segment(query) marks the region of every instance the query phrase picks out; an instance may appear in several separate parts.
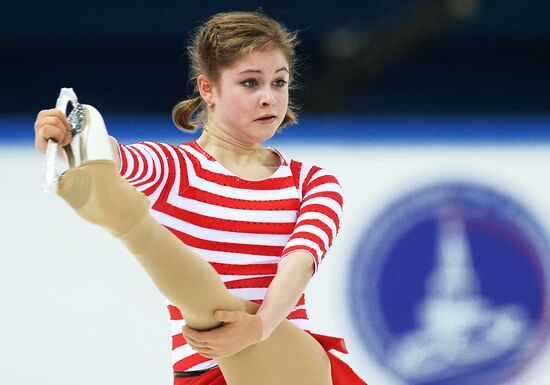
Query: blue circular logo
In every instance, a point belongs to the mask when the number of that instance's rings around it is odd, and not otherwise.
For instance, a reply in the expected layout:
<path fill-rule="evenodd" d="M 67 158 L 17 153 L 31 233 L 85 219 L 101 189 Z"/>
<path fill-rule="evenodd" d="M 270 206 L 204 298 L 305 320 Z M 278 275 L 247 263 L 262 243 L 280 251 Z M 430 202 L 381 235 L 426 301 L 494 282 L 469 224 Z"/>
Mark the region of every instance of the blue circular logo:
<path fill-rule="evenodd" d="M 362 235 L 352 262 L 349 299 L 354 325 L 366 349 L 387 369 L 411 385 L 483 385 L 500 384 L 523 370 L 548 342 L 549 305 L 548 286 L 550 253 L 546 235 L 532 215 L 513 199 L 491 188 L 467 183 L 446 183 L 426 187 L 405 195 L 383 210 Z"/>

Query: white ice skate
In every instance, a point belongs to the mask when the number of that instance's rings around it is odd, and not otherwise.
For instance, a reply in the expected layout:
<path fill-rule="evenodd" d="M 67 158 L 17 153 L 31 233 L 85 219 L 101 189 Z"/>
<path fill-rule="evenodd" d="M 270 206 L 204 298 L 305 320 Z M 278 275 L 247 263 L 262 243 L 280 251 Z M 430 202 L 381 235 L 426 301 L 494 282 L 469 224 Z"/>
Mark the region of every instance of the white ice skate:
<path fill-rule="evenodd" d="M 62 88 L 56 104 L 56 108 L 66 115 L 69 101 L 72 106 L 72 110 L 68 117 L 68 119 L 72 126 L 72 133 L 73 137 L 70 143 L 66 146 L 60 148 L 55 140 L 49 139 L 46 154 L 46 161 L 43 188 L 45 192 L 50 193 L 54 191 L 62 173 L 69 168 L 76 167 L 89 160 L 103 159 L 110 160 L 114 159 L 107 131 L 101 114 L 93 107 L 89 105 L 80 104 L 75 93 L 72 88 Z"/>

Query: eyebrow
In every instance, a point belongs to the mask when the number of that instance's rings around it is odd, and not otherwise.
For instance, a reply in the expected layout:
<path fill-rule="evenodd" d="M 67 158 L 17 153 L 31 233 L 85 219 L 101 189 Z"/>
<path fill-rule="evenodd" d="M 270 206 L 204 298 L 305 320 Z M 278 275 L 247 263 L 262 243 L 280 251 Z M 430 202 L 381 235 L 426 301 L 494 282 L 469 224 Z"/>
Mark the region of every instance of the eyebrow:
<path fill-rule="evenodd" d="M 259 73 L 263 74 L 263 71 L 259 70 L 251 69 L 247 69 L 240 72 L 239 73 L 239 74 L 248 73 Z M 286 71 L 287 73 L 289 72 L 287 68 L 286 67 L 282 67 L 275 71 L 275 73 L 277 73 L 281 71 Z"/>

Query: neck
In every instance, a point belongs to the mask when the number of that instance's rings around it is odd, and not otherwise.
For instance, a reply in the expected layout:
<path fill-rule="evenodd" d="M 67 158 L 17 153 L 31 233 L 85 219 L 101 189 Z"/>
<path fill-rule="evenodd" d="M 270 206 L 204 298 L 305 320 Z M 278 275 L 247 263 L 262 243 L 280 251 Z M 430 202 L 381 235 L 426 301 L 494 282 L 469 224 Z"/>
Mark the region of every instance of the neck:
<path fill-rule="evenodd" d="M 206 124 L 201 136 L 197 139 L 197 143 L 210 155 L 218 162 L 227 169 L 236 175 L 247 180 L 262 180 L 271 176 L 279 167 L 281 163 L 281 158 L 277 154 L 270 150 L 264 148 L 258 143 L 252 144 L 241 141 L 231 136 L 226 135 L 217 131 L 209 130 Z"/>
<path fill-rule="evenodd" d="M 216 158 L 247 158 L 251 156 L 257 156 L 259 152 L 263 151 L 265 149 L 259 144 L 253 143 L 253 144 L 244 142 L 233 137 L 220 133 L 213 129 L 210 129 L 207 124 L 197 141 L 202 148 Z"/>

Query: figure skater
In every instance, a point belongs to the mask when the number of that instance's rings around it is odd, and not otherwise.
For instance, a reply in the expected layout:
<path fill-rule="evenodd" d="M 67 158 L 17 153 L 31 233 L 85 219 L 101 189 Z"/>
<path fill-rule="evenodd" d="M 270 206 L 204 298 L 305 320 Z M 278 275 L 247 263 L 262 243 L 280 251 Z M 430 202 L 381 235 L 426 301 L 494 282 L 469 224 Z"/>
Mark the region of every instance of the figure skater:
<path fill-rule="evenodd" d="M 188 50 L 191 62 L 191 76 L 197 95 L 174 106 L 173 119 L 177 127 L 188 133 L 202 127 L 201 136 L 195 141 L 174 145 L 152 142 L 123 145 L 108 137 L 100 114 L 92 106 L 85 106 L 85 129 L 80 135 L 79 150 L 83 163 L 64 172 L 58 187 L 58 194 L 85 219 L 106 229 L 129 249 L 168 300 L 171 319 L 178 331 L 173 336 L 174 384 L 285 385 L 342 385 L 365 384 L 348 365 L 331 353 L 332 348 L 347 353 L 342 339 L 310 333 L 303 292 L 338 233 L 342 207 L 341 189 L 336 178 L 324 169 L 289 159 L 276 150 L 261 145 L 278 130 L 297 121 L 288 96 L 294 73 L 296 36 L 271 18 L 256 12 L 217 13 L 197 30 Z M 48 139 L 55 139 L 62 147 L 74 143 L 68 121 L 59 110 L 40 111 L 35 123 L 36 147 L 44 153 Z"/>

